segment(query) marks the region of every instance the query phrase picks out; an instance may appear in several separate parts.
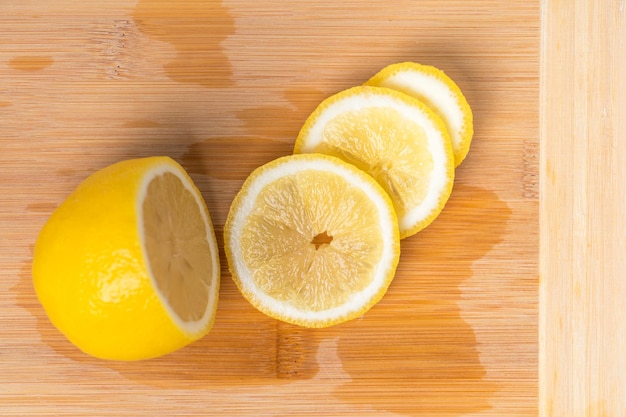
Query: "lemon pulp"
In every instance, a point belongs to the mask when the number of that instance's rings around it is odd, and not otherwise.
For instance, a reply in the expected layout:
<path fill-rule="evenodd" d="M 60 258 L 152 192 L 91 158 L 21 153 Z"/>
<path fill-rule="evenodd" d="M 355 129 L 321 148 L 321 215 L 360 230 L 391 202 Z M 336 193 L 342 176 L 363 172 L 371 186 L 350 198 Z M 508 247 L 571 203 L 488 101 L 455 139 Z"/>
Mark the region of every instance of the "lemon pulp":
<path fill-rule="evenodd" d="M 388 88 L 365 86 L 358 86 L 340 92 L 324 100 L 307 119 L 298 136 L 294 148 L 294 153 L 321 153 L 337 157 L 363 170 L 375 178 L 391 198 L 398 217 L 401 237 L 409 237 L 427 226 L 439 215 L 450 195 L 454 179 L 454 157 L 449 136 L 443 122 L 427 105 L 412 97 Z"/>
<path fill-rule="evenodd" d="M 352 319 L 364 313 L 382 297 L 393 277 L 399 254 L 399 235 L 394 211 L 388 196 L 372 178 L 356 168 L 334 157 L 307 154 L 280 158 L 255 170 L 247 180 L 233 202 L 225 227 L 225 243 L 227 257 L 233 278 L 244 296 L 261 311 L 277 319 L 309 327 L 324 327 Z"/>

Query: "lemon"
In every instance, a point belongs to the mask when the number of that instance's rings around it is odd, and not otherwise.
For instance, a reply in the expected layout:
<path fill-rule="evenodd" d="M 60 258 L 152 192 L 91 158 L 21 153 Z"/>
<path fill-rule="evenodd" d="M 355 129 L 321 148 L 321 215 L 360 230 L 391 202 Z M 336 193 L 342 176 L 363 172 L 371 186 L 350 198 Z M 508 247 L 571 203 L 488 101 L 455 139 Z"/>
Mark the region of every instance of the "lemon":
<path fill-rule="evenodd" d="M 96 172 L 84 180 L 54 212 L 43 227 L 35 245 L 33 261 L 33 283 L 38 297 L 52 323 L 74 344 L 86 353 L 100 358 L 118 360 L 138 360 L 160 356 L 180 348 L 204 336 L 213 324 L 217 305 L 220 270 L 217 245 L 210 217 L 202 196 L 182 167 L 167 156 L 121 161 Z"/>
<path fill-rule="evenodd" d="M 444 122 L 451 139 L 455 160 L 455 166 L 459 166 L 468 154 L 473 135 L 473 113 L 466 99 L 458 85 L 443 71 L 433 66 L 410 62 L 402 62 L 389 65 L 380 71 L 364 84 L 368 85 L 385 87 L 394 89 L 417 98 L 427 104 Z"/>
<path fill-rule="evenodd" d="M 392 89 L 367 86 L 358 86 L 340 92 L 322 101 L 305 122 L 297 138 L 293 153 L 321 153 L 338 157 L 369 173 L 390 196 L 397 214 L 401 239 L 410 236 L 429 225 L 439 214 L 449 198 L 454 180 L 454 158 L 448 133 L 442 120 L 427 106 L 419 100 Z"/>
<path fill-rule="evenodd" d="M 260 311 L 271 317 L 287 322 L 308 327 L 326 327 L 361 316 L 382 298 L 393 278 L 399 257 L 400 249 L 397 221 L 391 201 L 386 193 L 370 176 L 353 166 L 333 157 L 315 154 L 284 156 L 257 168 L 246 180 L 233 202 L 226 221 L 224 234 L 226 255 L 233 279 L 245 298 Z"/>

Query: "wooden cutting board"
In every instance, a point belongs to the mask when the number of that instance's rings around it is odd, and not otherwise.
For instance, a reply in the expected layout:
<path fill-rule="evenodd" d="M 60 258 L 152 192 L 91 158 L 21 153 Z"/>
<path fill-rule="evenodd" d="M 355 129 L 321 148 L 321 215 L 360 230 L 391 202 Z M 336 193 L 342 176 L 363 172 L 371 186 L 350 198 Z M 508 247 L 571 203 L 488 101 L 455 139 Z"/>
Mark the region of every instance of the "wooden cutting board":
<path fill-rule="evenodd" d="M 624 189 L 625 43 L 624 2 L 478 1 L 311 1 L 113 0 L 97 5 L 75 0 L 2 0 L 0 10 L 0 415 L 93 415 L 386 416 L 625 416 L 625 325 L 615 317 L 626 290 Z M 219 236 L 232 199 L 247 175 L 262 163 L 291 153 L 296 134 L 307 116 L 323 98 L 364 81 L 387 64 L 408 60 L 438 66 L 458 82 L 475 112 L 475 136 L 470 155 L 458 170 L 454 192 L 443 214 L 427 230 L 402 242 L 402 255 L 396 278 L 384 299 L 360 319 L 327 329 L 311 330 L 277 322 L 256 311 L 236 292 L 222 252 L 222 290 L 215 328 L 205 339 L 163 358 L 135 363 L 108 362 L 88 357 L 75 348 L 49 323 L 32 290 L 30 267 L 34 242 L 48 216 L 84 177 L 120 159 L 162 154 L 172 156 L 188 170 L 204 195 Z"/>

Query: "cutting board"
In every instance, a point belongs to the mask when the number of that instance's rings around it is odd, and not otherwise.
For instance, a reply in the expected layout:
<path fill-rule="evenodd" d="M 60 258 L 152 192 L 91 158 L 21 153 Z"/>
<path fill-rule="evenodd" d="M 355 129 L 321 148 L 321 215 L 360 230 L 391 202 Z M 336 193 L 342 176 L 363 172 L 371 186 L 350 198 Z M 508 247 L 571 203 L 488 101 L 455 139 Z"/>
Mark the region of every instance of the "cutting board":
<path fill-rule="evenodd" d="M 624 3 L 511 1 L 284 1 L 114 0 L 98 4 L 73 0 L 2 0 L 0 14 L 0 415 L 95 415 L 370 416 L 624 416 L 624 326 L 612 319 L 625 292 L 624 261 L 613 256 L 624 248 L 624 182 L 619 156 L 624 154 L 624 108 L 625 85 L 619 64 L 624 64 Z M 470 154 L 457 171 L 453 193 L 441 216 L 423 232 L 402 241 L 400 261 L 395 279 L 383 300 L 358 320 L 324 329 L 305 329 L 268 318 L 251 307 L 238 292 L 228 272 L 221 235 L 231 201 L 248 174 L 259 165 L 292 152 L 294 140 L 304 120 L 320 101 L 336 92 L 362 83 L 388 63 L 414 61 L 439 67 L 458 83 L 474 110 L 475 134 Z M 201 190 L 213 219 L 223 256 L 220 300 L 214 329 L 204 339 L 162 358 L 132 363 L 97 360 L 77 350 L 49 323 L 31 287 L 32 247 L 46 218 L 87 175 L 118 160 L 168 154 L 183 165 Z M 606 193 L 622 199 L 606 207 Z"/>

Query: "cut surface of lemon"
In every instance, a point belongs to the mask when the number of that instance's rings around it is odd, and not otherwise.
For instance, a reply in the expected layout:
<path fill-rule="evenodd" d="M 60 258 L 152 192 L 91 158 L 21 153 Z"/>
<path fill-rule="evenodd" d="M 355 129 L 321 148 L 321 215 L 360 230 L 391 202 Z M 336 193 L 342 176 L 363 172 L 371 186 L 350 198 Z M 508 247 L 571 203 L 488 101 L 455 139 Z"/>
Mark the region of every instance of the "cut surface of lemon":
<path fill-rule="evenodd" d="M 458 85 L 443 71 L 433 66 L 410 62 L 403 62 L 390 65 L 384 68 L 364 84 L 368 85 L 391 88 L 412 96 L 424 102 L 444 121 L 451 140 L 455 159 L 455 166 L 459 165 L 467 156 L 473 136 L 473 113 L 466 99 Z"/>
<path fill-rule="evenodd" d="M 33 283 L 38 297 L 52 323 L 73 343 L 86 353 L 100 358 L 118 360 L 133 360 L 153 358 L 176 350 L 204 336 L 213 325 L 218 299 L 220 271 L 218 250 L 211 220 L 202 196 L 184 169 L 170 157 L 152 157 L 121 161 L 96 172 L 84 180 L 47 220 L 36 242 L 33 259 Z"/>
<path fill-rule="evenodd" d="M 399 257 L 400 249 L 397 222 L 391 201 L 382 188 L 368 175 L 356 168 L 334 157 L 315 154 L 284 156 L 257 168 L 248 178 L 233 201 L 225 226 L 225 250 L 233 279 L 244 297 L 259 310 L 269 316 L 287 322 L 308 327 L 326 327 L 361 316 L 382 298 L 393 278 Z"/>
<path fill-rule="evenodd" d="M 340 92 L 324 100 L 307 119 L 298 136 L 294 148 L 294 153 L 320 153 L 338 157 L 370 174 L 390 196 L 397 214 L 401 239 L 413 235 L 431 223 L 442 210 L 450 195 L 454 180 L 454 158 L 447 130 L 441 119 L 419 100 L 391 89 L 367 86 L 358 86 Z"/>

